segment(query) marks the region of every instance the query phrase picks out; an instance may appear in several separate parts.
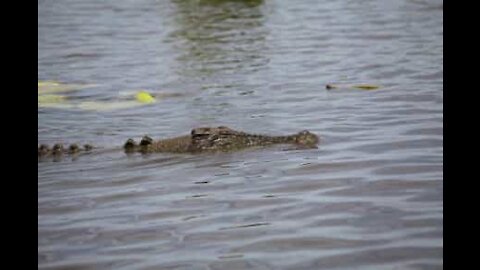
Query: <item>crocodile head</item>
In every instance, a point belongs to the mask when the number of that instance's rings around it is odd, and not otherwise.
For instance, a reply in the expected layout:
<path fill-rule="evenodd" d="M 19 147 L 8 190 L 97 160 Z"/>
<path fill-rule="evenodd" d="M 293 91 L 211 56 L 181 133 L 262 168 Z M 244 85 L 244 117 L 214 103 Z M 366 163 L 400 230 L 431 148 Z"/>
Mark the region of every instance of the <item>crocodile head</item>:
<path fill-rule="evenodd" d="M 307 130 L 304 130 L 294 135 L 295 143 L 302 146 L 316 148 L 319 142 L 319 137 L 316 135 L 312 133 Z"/>
<path fill-rule="evenodd" d="M 193 129 L 191 132 L 192 147 L 190 148 L 195 151 L 208 150 L 219 151 L 231 151 L 253 146 L 262 146 L 280 143 L 292 143 L 301 148 L 316 148 L 319 141 L 318 136 L 306 130 L 290 136 L 272 136 L 251 134 L 234 130 L 224 126 L 221 126 L 213 128 L 205 127 Z"/>

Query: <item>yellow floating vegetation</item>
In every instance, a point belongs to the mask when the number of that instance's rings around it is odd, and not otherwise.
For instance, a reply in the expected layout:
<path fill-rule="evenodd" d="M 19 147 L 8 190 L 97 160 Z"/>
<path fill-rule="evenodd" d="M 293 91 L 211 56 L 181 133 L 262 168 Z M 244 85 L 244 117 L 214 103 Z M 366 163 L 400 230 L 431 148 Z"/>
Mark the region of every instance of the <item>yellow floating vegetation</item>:
<path fill-rule="evenodd" d="M 145 103 L 151 103 L 155 102 L 155 98 L 150 94 L 148 92 L 141 90 L 143 91 L 139 91 L 135 96 L 135 98 L 138 102 Z"/>
<path fill-rule="evenodd" d="M 49 80 L 45 81 L 38 81 L 38 93 L 41 94 L 47 94 L 59 92 L 65 92 L 69 91 L 78 90 L 84 88 L 95 86 L 96 85 L 80 84 L 66 84 L 56 81 L 52 81 Z"/>
<path fill-rule="evenodd" d="M 72 109 L 76 107 L 73 104 L 69 103 L 67 98 L 65 96 L 59 95 L 49 94 L 45 94 L 47 95 L 38 95 L 38 107 L 48 108 L 67 109 Z"/>
<path fill-rule="evenodd" d="M 47 95 L 38 95 L 38 104 L 56 103 L 60 103 L 65 102 L 66 98 L 65 96 L 59 95 L 49 94 L 45 94 Z"/>
<path fill-rule="evenodd" d="M 51 81 L 38 81 L 38 106 L 46 108 L 73 109 L 77 109 L 93 111 L 108 111 L 126 109 L 156 102 L 156 100 L 151 94 L 144 90 L 140 90 L 134 91 L 134 98 L 131 91 L 127 100 L 99 101 L 91 101 L 75 102 L 75 100 L 67 99 L 68 94 L 62 95 L 57 94 L 62 93 L 83 88 L 90 87 L 96 85 L 78 84 L 66 84 L 59 82 L 49 80 Z"/>
<path fill-rule="evenodd" d="M 38 81 L 38 88 L 40 88 L 50 86 L 58 86 L 60 83 L 53 81 Z"/>

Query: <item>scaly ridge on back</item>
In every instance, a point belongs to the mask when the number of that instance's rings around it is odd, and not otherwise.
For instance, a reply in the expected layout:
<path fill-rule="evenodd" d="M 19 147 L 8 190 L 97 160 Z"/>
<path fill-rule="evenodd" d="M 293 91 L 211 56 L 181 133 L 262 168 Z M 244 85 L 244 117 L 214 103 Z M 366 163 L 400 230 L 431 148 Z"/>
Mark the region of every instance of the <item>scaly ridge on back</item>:
<path fill-rule="evenodd" d="M 275 144 L 293 144 L 300 148 L 316 148 L 319 141 L 318 136 L 306 130 L 300 132 L 292 135 L 282 136 L 271 136 L 259 134 L 252 134 L 236 130 L 223 126 L 216 127 L 201 127 L 192 129 L 189 135 L 185 135 L 167 139 L 155 140 L 148 136 L 144 136 L 138 144 L 134 139 L 129 139 L 124 143 L 123 148 L 126 153 L 157 153 L 161 152 L 180 153 L 190 153 L 192 154 L 206 152 L 227 152 L 239 150 L 251 147 L 256 147 L 267 146 Z M 38 147 L 38 157 L 59 157 L 66 155 L 77 155 L 85 152 L 89 152 L 94 148 L 89 144 L 85 144 L 82 148 L 76 144 L 72 144 L 65 148 L 63 144 L 57 143 L 50 149 L 48 145 L 43 144 Z"/>
<path fill-rule="evenodd" d="M 55 143 L 51 149 L 47 144 L 41 144 L 38 148 L 38 156 L 40 157 L 57 156 L 68 155 L 66 154 L 72 155 L 77 154 L 83 152 L 88 152 L 92 150 L 93 146 L 89 144 L 87 144 L 83 145 L 83 148 L 81 147 L 76 144 L 72 144 L 67 147 L 69 148 L 65 148 L 62 143 L 57 143 L 56 145 Z"/>

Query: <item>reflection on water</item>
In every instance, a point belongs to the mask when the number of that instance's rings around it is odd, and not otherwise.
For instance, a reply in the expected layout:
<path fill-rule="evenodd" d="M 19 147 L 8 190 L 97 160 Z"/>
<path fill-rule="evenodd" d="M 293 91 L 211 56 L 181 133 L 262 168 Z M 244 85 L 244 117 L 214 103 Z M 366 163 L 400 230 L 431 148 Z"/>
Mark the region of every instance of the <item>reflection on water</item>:
<path fill-rule="evenodd" d="M 217 73 L 230 74 L 236 72 L 250 72 L 263 65 L 266 61 L 263 53 L 266 31 L 263 25 L 264 18 L 261 10 L 262 0 L 242 1 L 222 1 L 218 0 L 200 1 L 192 0 L 186 1 L 174 0 L 177 9 L 175 20 L 179 28 L 171 33 L 171 39 L 185 52 L 177 59 L 182 65 L 181 73 L 186 77 L 193 77 L 207 80 L 214 79 Z"/>
<path fill-rule="evenodd" d="M 443 4 L 441 0 L 416 1 L 378 0 L 367 1 L 207 0 L 135 1 L 47 0 L 38 2 L 38 78 L 43 81 L 59 81 L 69 85 L 85 84 L 93 86 L 61 93 L 66 97 L 81 101 L 111 102 L 136 89 L 157 89 L 161 92 L 182 94 L 177 98 L 160 98 L 151 105 L 111 111 L 94 111 L 41 107 L 38 112 L 38 143 L 90 143 L 105 148 L 120 147 L 128 137 L 137 139 L 146 134 L 155 138 L 187 134 L 191 128 L 206 125 L 224 125 L 254 133 L 289 134 L 307 129 L 319 135 L 322 142 L 318 149 L 284 151 L 276 147 L 210 155 L 177 155 L 171 154 L 127 155 L 118 150 L 38 163 L 38 269 L 443 269 Z M 386 87 L 370 91 L 349 89 L 325 90 L 327 83 L 376 84 Z"/>
<path fill-rule="evenodd" d="M 222 1 L 218 0 L 200 1 L 190 0 L 192 1 L 172 1 L 176 8 L 174 18 L 176 29 L 170 33 L 168 40 L 180 53 L 176 58 L 178 65 L 177 70 L 182 81 L 194 88 L 210 95 L 207 96 L 199 95 L 187 108 L 198 122 L 215 122 L 219 114 L 225 114 L 234 109 L 234 105 L 229 98 L 221 98 L 236 92 L 240 95 L 250 95 L 253 91 L 245 81 L 245 77 L 251 76 L 260 69 L 265 68 L 269 61 L 266 52 L 266 40 L 268 32 L 264 25 L 263 0 L 239 1 Z"/>

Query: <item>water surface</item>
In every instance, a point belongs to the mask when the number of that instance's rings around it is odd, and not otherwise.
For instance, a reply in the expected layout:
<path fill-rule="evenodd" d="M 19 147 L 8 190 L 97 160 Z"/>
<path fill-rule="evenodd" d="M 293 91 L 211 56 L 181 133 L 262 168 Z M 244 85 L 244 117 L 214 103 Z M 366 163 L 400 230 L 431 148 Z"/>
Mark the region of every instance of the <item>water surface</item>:
<path fill-rule="evenodd" d="M 69 100 L 79 104 L 87 101 L 116 102 L 141 88 L 156 94 L 175 93 L 179 96 L 162 98 L 153 104 L 116 110 L 63 109 L 38 107 L 38 143 L 91 143 L 105 147 L 119 147 L 128 137 L 139 138 L 145 134 L 158 138 L 187 134 L 192 127 L 224 125 L 249 132 L 271 134 L 288 134 L 307 129 L 319 135 L 321 142 L 318 149 L 285 151 L 280 147 L 210 155 L 126 155 L 120 151 L 38 163 L 38 269 L 443 269 L 443 1 L 387 1 L 185 0 L 55 1 L 38 0 L 38 79 L 58 81 L 69 84 L 92 84 L 87 88 L 66 93 Z M 373 91 L 347 89 L 325 90 L 328 83 L 346 84 L 367 83 L 383 86 Z"/>

